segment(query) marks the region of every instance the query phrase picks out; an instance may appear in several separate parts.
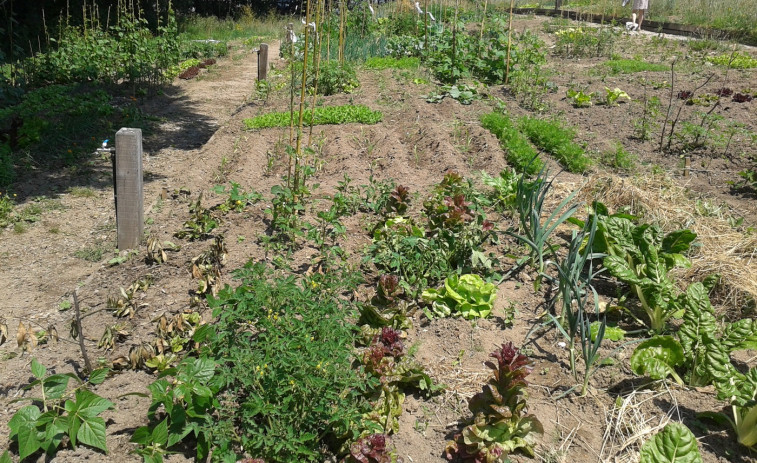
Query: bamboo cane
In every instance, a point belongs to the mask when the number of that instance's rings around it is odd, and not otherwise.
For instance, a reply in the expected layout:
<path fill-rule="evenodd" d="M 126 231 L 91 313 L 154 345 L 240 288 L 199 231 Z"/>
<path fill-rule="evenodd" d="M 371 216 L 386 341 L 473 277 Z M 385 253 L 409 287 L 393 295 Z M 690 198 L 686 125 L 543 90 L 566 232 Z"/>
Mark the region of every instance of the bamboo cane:
<path fill-rule="evenodd" d="M 510 5 L 509 21 L 508 30 L 508 44 L 506 60 L 506 69 L 505 84 L 509 83 L 510 56 L 511 50 L 512 25 L 512 18 L 513 14 L 514 0 L 511 0 Z"/>

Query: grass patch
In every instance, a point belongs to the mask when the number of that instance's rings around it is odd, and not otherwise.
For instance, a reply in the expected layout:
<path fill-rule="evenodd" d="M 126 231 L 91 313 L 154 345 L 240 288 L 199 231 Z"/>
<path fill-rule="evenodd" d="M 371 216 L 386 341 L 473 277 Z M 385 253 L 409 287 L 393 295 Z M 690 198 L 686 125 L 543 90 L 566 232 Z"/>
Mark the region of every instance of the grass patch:
<path fill-rule="evenodd" d="M 287 18 L 278 18 L 274 15 L 270 15 L 263 18 L 257 18 L 248 14 L 236 20 L 232 19 L 220 19 L 214 16 L 207 17 L 193 16 L 180 22 L 179 29 L 183 38 L 189 40 L 211 40 L 228 41 L 240 39 L 257 41 L 266 38 L 280 38 L 287 22 Z"/>
<path fill-rule="evenodd" d="M 533 175 L 539 172 L 543 166 L 543 162 L 539 159 L 535 159 L 538 154 L 525 135 L 518 130 L 510 117 L 504 114 L 496 112 L 492 112 L 483 116 L 481 119 L 482 126 L 494 134 L 499 140 L 506 153 L 506 160 L 518 171 Z"/>
<path fill-rule="evenodd" d="M 573 141 L 575 137 L 575 131 L 571 128 L 564 127 L 558 120 L 542 120 L 525 116 L 519 120 L 519 127 L 536 146 L 555 157 L 561 165 L 571 172 L 578 173 L 586 171 L 591 164 L 591 160 L 586 154 L 584 149 Z"/>
<path fill-rule="evenodd" d="M 601 65 L 609 67 L 613 74 L 626 74 L 649 71 L 650 72 L 661 72 L 669 70 L 669 66 L 664 64 L 643 62 L 638 60 L 628 59 L 615 59 L 606 61 Z"/>
<path fill-rule="evenodd" d="M 87 247 L 74 252 L 74 256 L 89 262 L 100 262 L 107 251 L 105 247 L 96 245 L 95 246 Z"/>
<path fill-rule="evenodd" d="M 96 193 L 94 189 L 90 187 L 80 187 L 76 186 L 69 189 L 69 193 L 72 197 L 81 198 L 91 198 L 96 197 Z"/>
<path fill-rule="evenodd" d="M 391 69 L 417 69 L 420 65 L 420 59 L 416 57 L 404 57 L 400 58 L 384 57 L 372 57 L 365 60 L 364 67 L 368 69 L 378 70 Z"/>
<path fill-rule="evenodd" d="M 610 168 L 621 171 L 630 171 L 635 168 L 637 160 L 636 156 L 632 153 L 628 152 L 620 142 L 617 142 L 614 149 L 601 153 L 598 158 L 599 163 Z"/>
<path fill-rule="evenodd" d="M 313 125 L 334 125 L 351 123 L 376 124 L 382 120 L 383 114 L 379 111 L 373 111 L 365 105 L 343 105 L 341 106 L 320 107 L 316 108 L 313 118 Z M 247 129 L 256 129 L 276 127 L 285 127 L 289 126 L 292 115 L 290 112 L 278 112 L 266 114 L 243 120 Z M 303 119 L 307 124 L 311 119 L 311 110 L 305 110 Z M 293 115 L 296 121 L 299 115 L 296 111 Z"/>

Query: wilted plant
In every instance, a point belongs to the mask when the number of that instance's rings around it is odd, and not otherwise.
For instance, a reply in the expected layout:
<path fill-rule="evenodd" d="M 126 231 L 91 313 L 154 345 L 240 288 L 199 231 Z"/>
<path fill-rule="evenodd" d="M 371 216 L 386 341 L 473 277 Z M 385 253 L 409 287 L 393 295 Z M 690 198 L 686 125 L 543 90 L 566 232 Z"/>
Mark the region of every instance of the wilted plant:
<path fill-rule="evenodd" d="M 182 229 L 173 235 L 182 239 L 186 238 L 192 241 L 209 237 L 211 231 L 215 229 L 218 225 L 218 220 L 214 218 L 210 210 L 206 209 L 201 206 L 202 196 L 201 192 L 196 202 L 192 203 L 189 208 L 192 218 L 184 223 Z"/>
<path fill-rule="evenodd" d="M 464 428 L 462 433 L 456 435 L 454 441 L 449 442 L 446 449 L 446 457 L 450 460 L 459 458 L 466 462 L 493 462 L 504 461 L 504 457 L 518 449 L 533 458 L 536 435 L 543 433 L 543 427 L 536 417 L 526 413 L 527 397 L 525 390 L 527 386 L 525 378 L 531 371 L 531 361 L 509 342 L 489 355 L 497 360 L 496 364 L 490 361 L 485 364 L 493 370 L 493 374 L 482 391 L 472 397 L 467 405 L 474 416 L 472 424 Z"/>
<path fill-rule="evenodd" d="M 223 235 L 218 235 L 209 249 L 191 260 L 191 272 L 193 277 L 199 280 L 197 294 L 202 295 L 209 293 L 215 295 L 221 282 L 221 271 L 227 254 Z"/>
<path fill-rule="evenodd" d="M 178 251 L 180 247 L 169 241 L 161 243 L 158 238 L 151 234 L 147 241 L 147 254 L 146 259 L 147 263 L 161 264 L 166 262 L 168 258 L 167 255 L 166 250 L 174 251 Z"/>

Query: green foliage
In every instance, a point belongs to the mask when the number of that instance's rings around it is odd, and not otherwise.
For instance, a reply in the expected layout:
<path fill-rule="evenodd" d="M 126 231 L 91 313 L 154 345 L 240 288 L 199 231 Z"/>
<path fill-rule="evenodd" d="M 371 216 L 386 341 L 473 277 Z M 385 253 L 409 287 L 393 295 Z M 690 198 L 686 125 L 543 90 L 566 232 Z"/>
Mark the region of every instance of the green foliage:
<path fill-rule="evenodd" d="M 481 120 L 482 126 L 494 134 L 500 141 L 501 145 L 506 152 L 506 160 L 519 172 L 531 175 L 538 173 L 543 168 L 543 162 L 537 158 L 537 152 L 530 143 L 528 139 L 521 133 L 508 115 L 497 112 L 493 112 L 482 116 Z"/>
<path fill-rule="evenodd" d="M 482 182 L 493 190 L 487 195 L 493 207 L 500 211 L 511 211 L 515 209 L 517 197 L 517 186 L 523 174 L 517 173 L 515 169 L 512 168 L 501 171 L 497 177 L 490 177 L 486 172 L 482 172 Z"/>
<path fill-rule="evenodd" d="M 318 86 L 317 84 L 318 93 L 327 96 L 342 93 L 350 93 L 360 85 L 355 70 L 350 64 L 346 63 L 341 64 L 335 61 L 329 62 L 322 62 L 319 67 L 318 78 Z M 318 110 L 316 110 L 316 117 L 318 117 Z M 305 118 L 304 121 L 309 121 L 309 118 Z"/>
<path fill-rule="evenodd" d="M 589 57 L 610 56 L 613 51 L 615 42 L 619 34 L 613 27 L 582 27 L 574 28 L 570 28 L 557 30 L 555 33 L 556 38 L 555 49 L 555 53 L 560 56 L 567 57 Z"/>
<path fill-rule="evenodd" d="M 627 151 L 624 147 L 622 143 L 616 141 L 614 150 L 604 152 L 599 155 L 599 162 L 604 165 L 620 171 L 631 171 L 635 168 L 637 159 L 635 155 Z"/>
<path fill-rule="evenodd" d="M 427 223 L 422 225 L 413 220 L 402 217 L 390 217 L 375 228 L 372 243 L 364 260 L 372 262 L 380 272 L 399 276 L 402 287 L 410 297 L 418 296 L 422 290 L 438 284 L 452 273 L 468 273 L 490 269 L 493 264 L 491 256 L 487 256 L 481 249 L 493 236 L 493 224 L 488 222 L 478 203 L 479 194 L 456 173 L 450 173 L 436 186 L 430 198 L 424 201 L 424 213 Z"/>
<path fill-rule="evenodd" d="M 371 124 L 375 124 L 381 121 L 383 117 L 382 113 L 378 111 L 372 111 L 368 107 L 361 105 L 344 105 L 338 106 L 316 107 L 314 115 L 310 109 L 305 110 L 303 120 L 310 124 L 311 116 L 313 125 L 340 124 L 354 123 Z M 248 130 L 275 127 L 285 127 L 289 126 L 292 115 L 290 112 L 279 112 L 275 113 L 271 113 L 244 120 L 245 126 Z M 297 118 L 298 114 L 295 113 L 293 117 Z"/>
<path fill-rule="evenodd" d="M 475 99 L 479 98 L 476 88 L 463 84 L 457 85 L 444 85 L 440 87 L 439 93 L 432 91 L 425 97 L 427 102 L 432 103 L 439 103 L 447 96 L 458 101 L 464 105 L 470 105 Z"/>
<path fill-rule="evenodd" d="M 145 16 L 124 4 L 119 9 L 115 23 L 101 26 L 97 17 L 85 18 L 85 27 L 64 26 L 59 36 L 55 41 L 56 48 L 27 59 L 24 64 L 25 76 L 28 82 L 34 85 L 93 81 L 105 83 L 116 83 L 124 79 L 134 83 L 156 84 L 164 82 L 170 74 L 166 72 L 184 57 L 189 57 L 198 46 L 190 42 L 182 44 L 178 37 L 177 26 L 173 11 L 169 10 L 162 24 L 158 27 L 155 35 L 150 31 Z"/>
<path fill-rule="evenodd" d="M 104 411 L 113 408 L 114 404 L 87 389 L 88 384 L 101 384 L 107 376 L 107 370 L 96 370 L 91 373 L 87 383 L 83 383 L 73 374 L 59 374 L 47 375 L 47 369 L 33 358 L 31 366 L 32 375 L 36 378 L 28 387 L 40 386 L 41 397 L 20 399 L 29 400 L 34 404 L 23 407 L 14 414 L 8 424 L 10 431 L 10 439 L 18 444 L 19 458 L 23 460 L 39 450 L 46 452 L 49 456 L 53 456 L 62 442 L 63 438 L 67 436 L 72 447 L 76 448 L 77 442 L 107 452 L 105 436 L 106 432 L 105 420 L 97 415 Z M 80 384 L 70 392 L 67 386 L 72 378 Z"/>
<path fill-rule="evenodd" d="M 681 254 L 689 249 L 690 245 L 696 238 L 696 234 L 688 230 L 679 230 L 663 235 L 659 227 L 647 224 L 636 226 L 627 218 L 603 215 L 601 220 L 603 224 L 597 250 L 609 254 L 604 260 L 604 264 L 612 275 L 630 286 L 638 298 L 648 319 L 649 327 L 656 333 L 660 333 L 665 329 L 667 321 L 679 311 L 675 287 L 672 280 L 668 275 L 669 271 L 677 267 L 687 267 L 691 263 Z"/>
<path fill-rule="evenodd" d="M 651 63 L 644 61 L 632 59 L 612 59 L 605 62 L 601 65 L 609 67 L 612 74 L 627 74 L 641 72 L 660 72 L 669 71 L 670 67 L 668 65 L 655 63 Z"/>
<path fill-rule="evenodd" d="M 526 413 L 527 397 L 525 390 L 527 386 L 525 378 L 531 371 L 529 359 L 509 343 L 489 355 L 497 360 L 496 364 L 492 362 L 486 362 L 487 366 L 493 370 L 493 377 L 489 379 L 484 389 L 469 400 L 468 406 L 473 415 L 473 424 L 466 427 L 449 442 L 445 451 L 447 458 L 451 460 L 457 457 L 466 462 L 500 461 L 509 454 L 519 450 L 533 458 L 537 435 L 543 433 L 543 427 L 536 417 Z"/>
<path fill-rule="evenodd" d="M 610 106 L 614 106 L 614 105 L 618 104 L 620 98 L 624 98 L 630 101 L 631 99 L 629 95 L 624 91 L 617 87 L 612 90 L 605 86 L 606 95 L 605 96 L 605 103 Z"/>
<path fill-rule="evenodd" d="M 207 458 L 210 448 L 210 429 L 213 411 L 219 407 L 219 403 L 215 396 L 219 389 L 219 379 L 216 375 L 216 365 L 212 359 L 204 358 L 186 358 L 174 368 L 163 370 L 159 379 L 148 386 L 151 394 L 151 402 L 148 412 L 149 424 L 136 429 L 130 441 L 141 446 L 134 452 L 142 457 L 146 463 L 162 463 L 164 456 L 170 448 L 183 441 L 192 439 L 196 446 L 196 456 L 198 461 L 203 461 Z M 164 379 L 171 375 L 175 380 Z"/>
<path fill-rule="evenodd" d="M 598 294 L 592 285 L 592 280 L 600 272 L 595 272 L 592 263 L 594 259 L 602 257 L 604 254 L 595 254 L 591 252 L 593 242 L 596 235 L 596 218 L 586 223 L 580 233 L 573 231 L 565 258 L 559 259 L 553 249 L 554 260 L 546 263 L 553 265 L 558 273 L 558 291 L 549 304 L 554 307 L 559 299 L 562 306 L 559 320 L 550 313 L 551 320 L 567 341 L 570 358 L 570 365 L 574 378 L 578 379 L 574 348 L 577 340 L 581 348 L 581 354 L 584 361 L 584 368 L 581 394 L 586 395 L 589 380 L 595 371 L 600 358 L 599 351 L 606 329 L 606 318 L 600 314 Z M 594 306 L 594 316 L 599 320 L 592 323 L 590 309 Z"/>
<path fill-rule="evenodd" d="M 536 146 L 555 157 L 561 165 L 571 172 L 580 173 L 585 172 L 591 165 L 591 160 L 586 154 L 584 149 L 573 141 L 576 135 L 574 129 L 565 127 L 557 119 L 549 120 L 536 119 L 526 116 L 519 120 L 519 127 Z"/>
<path fill-rule="evenodd" d="M 363 65 L 367 69 L 377 70 L 392 69 L 417 69 L 420 65 L 420 60 L 416 57 L 403 57 L 399 58 L 387 57 L 369 57 Z"/>
<path fill-rule="evenodd" d="M 544 66 L 546 62 L 546 44 L 534 33 L 526 31 L 524 33 L 515 35 L 518 45 L 515 55 L 511 56 L 511 72 L 509 77 L 510 91 L 515 95 L 518 102 L 522 107 L 530 110 L 541 111 L 548 107 L 544 97 L 546 93 L 556 91 L 556 86 L 549 79 L 550 73 Z"/>
<path fill-rule="evenodd" d="M 549 238 L 558 226 L 566 221 L 576 210 L 578 206 L 570 204 L 577 192 L 573 192 L 563 199 L 547 217 L 543 219 L 546 212 L 543 208 L 545 200 L 550 191 L 554 178 L 548 181 L 549 171 L 544 166 L 533 182 L 527 182 L 524 175 L 518 182 L 516 206 L 519 216 L 522 235 L 511 232 L 507 233 L 526 244 L 530 249 L 530 264 L 536 268 L 538 275 L 534 282 L 534 288 L 538 289 L 541 283 L 541 279 L 546 265 L 544 257 L 552 248 L 549 242 Z"/>
<path fill-rule="evenodd" d="M 718 398 L 729 401 L 732 407 L 733 420 L 728 419 L 736 434 L 739 443 L 751 449 L 757 449 L 757 368 L 752 368 L 744 374 L 737 370 L 730 361 L 725 363 L 716 361 L 707 364 L 708 372 L 714 379 L 714 383 L 718 392 Z"/>
<path fill-rule="evenodd" d="M 735 52 L 716 56 L 707 57 L 706 60 L 710 63 L 735 69 L 749 69 L 757 67 L 757 59 L 756 59 L 745 53 L 734 51 Z"/>
<path fill-rule="evenodd" d="M 683 380 L 675 373 L 674 367 L 684 367 L 686 372 L 686 384 L 695 387 L 703 387 L 712 383 L 714 379 L 711 373 L 713 363 L 723 367 L 730 363 L 729 354 L 735 351 L 749 349 L 757 347 L 757 320 L 744 319 L 728 324 L 720 331 L 704 283 L 697 282 L 689 286 L 684 294 L 680 295 L 675 303 L 683 312 L 683 321 L 677 333 L 677 340 L 671 336 L 656 336 L 644 342 L 637 347 L 631 359 L 632 368 L 637 375 L 646 374 L 655 379 L 664 379 L 669 375 L 682 385 Z"/>
<path fill-rule="evenodd" d="M 431 288 L 423 292 L 422 296 L 425 302 L 431 303 L 431 310 L 426 310 L 426 314 L 429 318 L 450 316 L 460 314 L 464 319 L 487 318 L 492 311 L 496 294 L 496 285 L 486 282 L 478 275 L 470 274 L 460 276 L 453 275 L 445 279 L 442 289 Z"/>
<path fill-rule="evenodd" d="M 635 374 L 640 375 L 646 375 L 653 379 L 658 380 L 672 376 L 679 384 L 683 385 L 683 382 L 678 374 L 676 373 L 675 368 L 683 364 L 685 359 L 683 349 L 673 336 L 660 336 L 658 335 L 644 341 L 636 348 L 631 358 L 631 367 Z"/>
<path fill-rule="evenodd" d="M 657 119 L 660 113 L 661 105 L 660 99 L 655 96 L 650 98 L 644 98 L 642 116 L 633 119 L 634 135 L 637 138 L 641 140 L 647 140 L 651 139 L 651 132 L 658 126 Z"/>
<path fill-rule="evenodd" d="M 581 90 L 577 91 L 571 88 L 566 91 L 566 97 L 572 101 L 572 105 L 576 108 L 588 107 L 592 105 L 593 92 L 589 93 L 585 93 Z"/>
<path fill-rule="evenodd" d="M 346 301 L 338 299 L 336 295 L 354 290 L 356 277 L 348 272 L 333 271 L 304 278 L 276 276 L 263 265 L 250 263 L 234 274 L 242 283 L 235 289 L 226 286 L 209 304 L 218 320 L 210 337 L 206 353 L 218 362 L 218 384 L 222 387 L 224 400 L 216 413 L 216 424 L 211 433 L 214 455 L 236 461 L 235 448 L 241 448 L 269 462 L 322 461 L 324 443 L 335 452 L 344 441 L 357 439 L 363 414 L 370 410 L 362 395 L 373 381 L 369 381 L 352 368 L 354 335 L 347 318 L 353 316 L 354 308 Z"/>
<path fill-rule="evenodd" d="M 675 422 L 671 422 L 664 427 L 662 431 L 657 434 L 644 443 L 641 449 L 640 463 L 702 463 L 702 458 L 698 448 L 697 440 L 693 434 L 685 425 Z"/>

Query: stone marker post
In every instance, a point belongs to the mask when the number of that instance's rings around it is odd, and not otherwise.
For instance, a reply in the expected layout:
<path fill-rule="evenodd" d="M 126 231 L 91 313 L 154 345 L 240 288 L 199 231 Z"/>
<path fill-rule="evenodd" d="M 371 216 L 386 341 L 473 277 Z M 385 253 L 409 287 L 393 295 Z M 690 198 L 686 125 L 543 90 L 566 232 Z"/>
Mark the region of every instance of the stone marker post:
<path fill-rule="evenodd" d="M 121 128 L 116 134 L 116 155 L 115 168 L 116 172 L 115 185 L 117 197 L 116 210 L 117 232 L 117 249 L 122 250 L 137 248 L 142 237 L 144 220 L 143 197 L 142 140 L 142 130 L 135 128 Z"/>
<path fill-rule="evenodd" d="M 258 81 L 266 80 L 267 76 L 268 60 L 268 44 L 261 43 L 258 53 Z"/>

